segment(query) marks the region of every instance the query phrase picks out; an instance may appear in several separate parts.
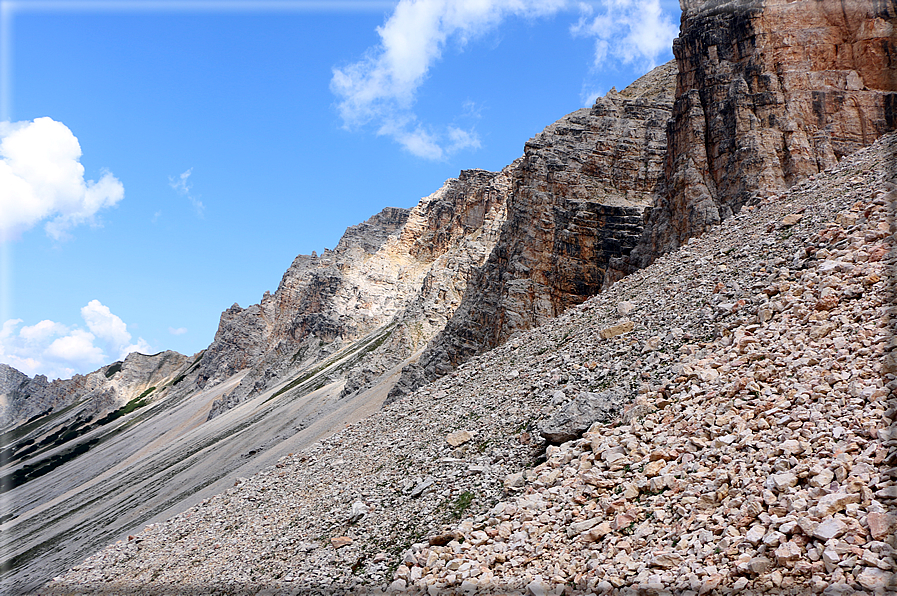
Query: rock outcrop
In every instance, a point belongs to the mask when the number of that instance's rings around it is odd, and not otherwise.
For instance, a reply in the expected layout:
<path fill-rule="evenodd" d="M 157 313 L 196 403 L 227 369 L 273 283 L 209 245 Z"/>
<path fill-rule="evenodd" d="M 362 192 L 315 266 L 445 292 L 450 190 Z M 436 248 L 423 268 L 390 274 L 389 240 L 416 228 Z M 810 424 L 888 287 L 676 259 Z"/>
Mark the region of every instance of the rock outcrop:
<path fill-rule="evenodd" d="M 673 115 L 668 131 L 669 147 L 664 167 L 666 186 L 659 195 L 644 241 L 634 252 L 624 272 L 640 267 L 736 212 L 752 200 L 780 193 L 795 183 L 827 168 L 897 126 L 897 4 L 892 0 L 861 1 L 769 0 L 747 2 L 728 0 L 681 0 L 683 12 L 680 34 L 673 47 L 679 71 Z"/>
<path fill-rule="evenodd" d="M 524 156 L 513 166 L 514 188 L 499 240 L 485 265 L 474 273 L 462 303 L 444 331 L 433 342 L 416 365 L 410 366 L 392 394 L 393 399 L 448 371 L 471 356 L 503 342 L 514 333 L 535 327 L 597 293 L 605 282 L 605 272 L 610 261 L 628 254 L 642 234 L 645 210 L 651 206 L 662 174 L 666 145 L 665 130 L 671 114 L 676 67 L 673 61 L 652 71 L 619 93 L 613 90 L 589 108 L 579 110 L 555 122 L 526 144 Z"/>
<path fill-rule="evenodd" d="M 82 417 L 97 417 L 124 404 L 151 386 L 157 386 L 161 390 L 163 385 L 174 380 L 180 374 L 187 371 L 190 360 L 186 357 L 172 350 L 152 355 L 131 353 L 124 360 L 113 363 L 86 375 L 76 375 L 69 379 L 62 379 L 49 382 L 46 376 L 38 375 L 32 378 L 4 364 L 0 365 L 0 430 L 4 430 L 77 403 L 81 404 Z"/>
<path fill-rule="evenodd" d="M 481 266 L 493 248 L 499 227 L 505 218 L 505 207 L 511 186 L 508 173 L 469 169 L 409 210 L 388 207 L 362 224 L 348 229 L 334 250 L 296 258 L 273 295 L 267 292 L 260 303 L 245 309 L 235 305 L 223 313 L 216 337 L 200 363 L 194 388 L 223 380 L 239 370 L 249 369 L 239 387 L 217 401 L 210 414 L 210 419 L 276 383 L 314 368 L 327 357 L 342 350 L 358 349 L 357 357 L 334 375 L 347 379 L 345 395 L 367 387 L 379 374 L 421 349 L 444 326 L 464 295 L 470 272 Z M 360 349 L 357 343 L 374 332 L 382 336 Z"/>

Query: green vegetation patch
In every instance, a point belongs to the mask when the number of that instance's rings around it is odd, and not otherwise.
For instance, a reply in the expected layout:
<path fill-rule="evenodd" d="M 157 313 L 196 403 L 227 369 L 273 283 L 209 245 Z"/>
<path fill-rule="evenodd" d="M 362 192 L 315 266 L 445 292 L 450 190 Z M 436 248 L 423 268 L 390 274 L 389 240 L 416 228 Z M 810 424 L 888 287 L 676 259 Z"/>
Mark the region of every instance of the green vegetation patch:
<path fill-rule="evenodd" d="M 144 399 L 156 389 L 154 385 L 148 389 L 122 407 L 108 414 L 101 419 L 91 423 L 92 416 L 83 421 L 80 416 L 73 422 L 60 428 L 44 438 L 39 442 L 35 443 L 34 439 L 29 439 L 14 446 L 7 447 L 0 452 L 0 460 L 6 462 L 13 459 L 21 461 L 27 457 L 36 453 L 49 450 L 69 442 L 101 426 L 108 424 L 121 417 L 132 412 L 137 409 L 146 406 L 150 402 Z M 30 475 L 28 479 L 36 476 Z"/>
<path fill-rule="evenodd" d="M 460 519 L 463 515 L 470 507 L 475 496 L 469 491 L 463 491 L 451 506 L 451 513 L 456 519 Z"/>

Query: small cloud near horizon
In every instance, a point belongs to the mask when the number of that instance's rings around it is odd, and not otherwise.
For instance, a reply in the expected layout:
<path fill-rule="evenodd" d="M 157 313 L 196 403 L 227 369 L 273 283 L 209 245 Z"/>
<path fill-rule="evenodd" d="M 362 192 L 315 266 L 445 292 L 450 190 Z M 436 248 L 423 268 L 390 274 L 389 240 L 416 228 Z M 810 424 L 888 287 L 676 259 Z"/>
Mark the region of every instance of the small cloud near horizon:
<path fill-rule="evenodd" d="M 169 327 L 168 330 L 171 335 L 173 335 L 177 336 L 185 334 L 188 330 L 186 328 L 182 327 L 177 328 L 171 327 Z"/>

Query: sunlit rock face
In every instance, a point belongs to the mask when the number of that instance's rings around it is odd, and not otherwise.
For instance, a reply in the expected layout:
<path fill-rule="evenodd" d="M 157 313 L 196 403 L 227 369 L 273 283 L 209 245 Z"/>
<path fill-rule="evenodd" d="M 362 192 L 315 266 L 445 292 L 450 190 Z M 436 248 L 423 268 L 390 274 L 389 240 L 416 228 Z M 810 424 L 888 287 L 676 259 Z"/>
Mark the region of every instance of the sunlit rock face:
<path fill-rule="evenodd" d="M 346 379 L 345 395 L 357 391 L 425 345 L 442 328 L 460 303 L 471 271 L 480 267 L 492 250 L 505 215 L 511 186 L 509 171 L 466 170 L 411 209 L 387 208 L 363 223 L 349 228 L 333 251 L 296 257 L 274 294 L 266 293 L 259 304 L 243 309 L 235 305 L 223 313 L 215 339 L 203 357 L 195 383 L 198 388 L 218 382 L 239 371 L 250 369 L 239 386 L 216 402 L 209 417 L 213 417 L 288 376 L 311 368 L 371 333 L 389 327 L 381 341 L 362 352 L 335 375 Z"/>
<path fill-rule="evenodd" d="M 897 4 L 892 0 L 871 1 L 799 0 L 732 1 L 710 0 L 681 0 L 683 11 L 680 35 L 673 47 L 679 71 L 673 117 L 668 130 L 669 148 L 664 166 L 666 186 L 658 199 L 644 244 L 637 249 L 631 263 L 639 267 L 732 214 L 755 197 L 778 194 L 803 178 L 818 173 L 897 126 Z"/>

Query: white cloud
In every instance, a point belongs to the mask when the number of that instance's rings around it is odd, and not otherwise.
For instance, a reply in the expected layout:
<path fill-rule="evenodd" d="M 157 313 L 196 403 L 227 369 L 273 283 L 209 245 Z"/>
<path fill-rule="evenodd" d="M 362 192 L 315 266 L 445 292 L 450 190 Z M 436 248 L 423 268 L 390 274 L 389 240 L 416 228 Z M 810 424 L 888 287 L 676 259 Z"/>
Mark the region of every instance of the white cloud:
<path fill-rule="evenodd" d="M 137 343 L 128 345 L 121 348 L 119 351 L 117 359 L 122 360 L 127 357 L 127 355 L 133 352 L 136 352 L 144 354 L 151 354 L 153 351 L 150 345 L 142 338 L 138 338 Z"/>
<path fill-rule="evenodd" d="M 90 331 L 98 337 L 107 341 L 114 345 L 125 345 L 131 340 L 131 334 L 127 332 L 127 327 L 120 317 L 111 313 L 110 309 L 97 300 L 93 300 L 81 309 L 81 314 Z"/>
<path fill-rule="evenodd" d="M 124 187 L 110 172 L 104 171 L 98 182 L 84 180 L 84 168 L 79 161 L 82 154 L 78 140 L 65 125 L 45 116 L 32 121 L 18 122 L 0 122 L 0 237 L 15 238 L 41 221 L 48 220 L 45 226 L 46 234 L 57 240 L 65 238 L 69 229 L 83 223 L 97 224 L 95 215 L 102 209 L 114 206 L 124 197 Z"/>
<path fill-rule="evenodd" d="M 591 107 L 595 102 L 598 97 L 605 95 L 602 89 L 584 85 L 580 93 L 580 99 L 584 107 Z"/>
<path fill-rule="evenodd" d="M 50 337 L 65 334 L 69 329 L 64 325 L 47 320 L 43 320 L 35 325 L 23 327 L 20 331 L 20 336 L 27 341 L 40 342 Z"/>
<path fill-rule="evenodd" d="M 80 329 L 75 329 L 68 335 L 55 339 L 46 349 L 43 354 L 46 358 L 72 364 L 77 368 L 81 368 L 85 366 L 96 367 L 104 363 L 105 355 L 102 349 L 94 345 L 95 335 Z"/>
<path fill-rule="evenodd" d="M 183 327 L 177 328 L 169 327 L 168 329 L 169 333 L 176 336 L 185 334 L 188 330 L 187 329 Z"/>
<path fill-rule="evenodd" d="M 189 178 L 192 173 L 193 169 L 192 167 L 176 177 L 169 177 L 169 185 L 179 194 L 186 197 L 190 202 L 199 217 L 203 217 L 204 213 L 204 205 L 200 200 L 191 193 L 192 186 L 189 182 Z M 156 217 L 161 213 L 158 211 Z"/>
<path fill-rule="evenodd" d="M 424 81 L 429 70 L 440 58 L 448 40 L 454 40 L 463 46 L 468 40 L 493 28 L 509 16 L 535 17 L 555 13 L 566 4 L 566 0 L 401 0 L 392 15 L 383 26 L 376 28 L 381 42 L 361 60 L 341 68 L 334 68 L 331 89 L 339 98 L 338 109 L 346 127 L 351 128 L 375 122 L 379 133 L 390 136 L 412 154 L 429 159 L 438 159 L 461 149 L 480 147 L 475 132 L 450 127 L 443 134 L 425 130 L 411 110 L 417 90 Z"/>
<path fill-rule="evenodd" d="M 594 0 L 588 3 L 569 0 L 400 0 L 393 13 L 377 31 L 381 41 L 355 63 L 333 69 L 330 90 L 339 98 L 337 107 L 345 128 L 355 128 L 371 124 L 376 126 L 378 134 L 391 137 L 410 153 L 428 159 L 440 159 L 459 150 L 480 148 L 480 142 L 474 131 L 453 127 L 437 132 L 420 123 L 413 111 L 417 91 L 425 81 L 430 70 L 440 59 L 447 44 L 454 41 L 461 47 L 469 40 L 497 27 L 506 18 L 517 16 L 530 18 L 556 14 L 562 10 L 579 10 L 579 21 L 569 29 L 574 36 L 594 38 L 595 50 L 593 68 L 602 71 L 608 58 L 649 68 L 654 66 L 659 56 L 669 50 L 678 28 L 662 9 L 659 0 Z M 582 99 L 594 101 L 595 89 L 584 90 Z"/>
<path fill-rule="evenodd" d="M 571 26 L 571 33 L 575 36 L 594 37 L 595 41 L 594 68 L 601 69 L 609 57 L 628 63 L 633 63 L 647 70 L 655 66 L 659 56 L 669 50 L 678 32 L 678 27 L 662 9 L 659 0 L 601 0 L 600 5 L 603 11 L 596 15 L 592 5 L 580 4 L 581 16 L 577 24 Z"/>
<path fill-rule="evenodd" d="M 152 353 L 151 346 L 141 337 L 134 343 L 125 323 L 107 307 L 97 300 L 92 300 L 80 310 L 87 329 L 46 320 L 31 326 L 22 326 L 22 319 L 7 320 L 0 328 L 0 361 L 14 367 L 28 375 L 43 374 L 51 378 L 65 378 L 77 373 L 88 373 L 113 360 L 124 359 L 130 352 Z"/>

